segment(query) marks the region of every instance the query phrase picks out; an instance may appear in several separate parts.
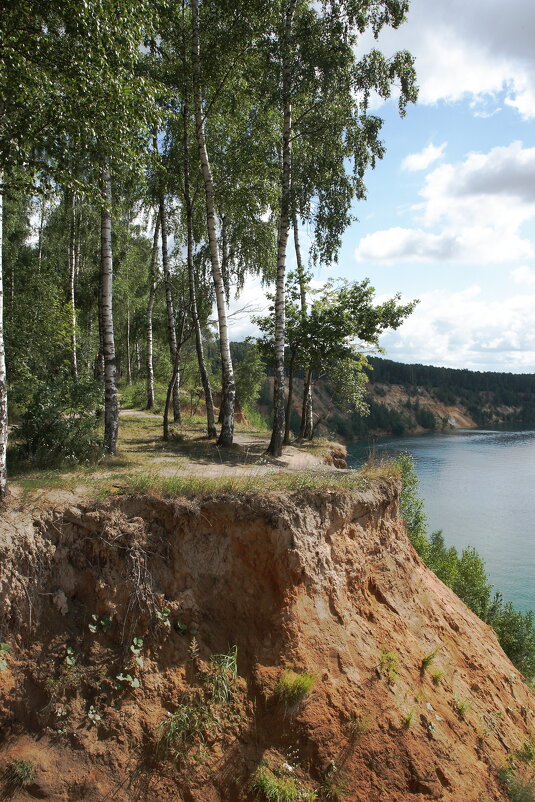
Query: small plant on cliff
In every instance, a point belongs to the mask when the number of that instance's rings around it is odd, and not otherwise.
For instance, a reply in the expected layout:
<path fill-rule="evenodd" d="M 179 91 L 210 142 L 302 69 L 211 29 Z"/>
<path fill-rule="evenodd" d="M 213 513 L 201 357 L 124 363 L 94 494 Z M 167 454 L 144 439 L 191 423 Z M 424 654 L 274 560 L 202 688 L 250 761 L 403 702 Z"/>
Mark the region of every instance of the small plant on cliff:
<path fill-rule="evenodd" d="M 432 680 L 434 685 L 438 686 L 441 682 L 444 675 L 444 671 L 437 671 L 432 673 Z"/>
<path fill-rule="evenodd" d="M 511 802 L 535 802 L 535 740 L 531 736 L 520 749 L 515 751 L 509 758 L 506 766 L 499 769 L 498 776 Z"/>
<path fill-rule="evenodd" d="M 11 647 L 9 643 L 0 642 L 0 672 L 5 671 L 8 665 L 8 664 L 3 655 L 7 654 L 11 651 Z"/>
<path fill-rule="evenodd" d="M 310 693 L 315 683 L 315 677 L 309 673 L 305 673 L 299 674 L 292 671 L 285 671 L 277 683 L 274 690 L 275 695 L 289 706 L 298 704 Z"/>
<path fill-rule="evenodd" d="M 404 729 L 410 729 L 414 720 L 414 711 L 410 709 L 405 716 L 403 721 L 403 725 Z"/>
<path fill-rule="evenodd" d="M 260 765 L 254 775 L 251 782 L 251 788 L 254 793 L 262 798 L 267 802 L 315 802 L 317 795 L 314 791 L 310 791 L 302 788 L 299 784 L 297 779 L 293 777 L 278 776 L 275 772 L 265 765 Z"/>
<path fill-rule="evenodd" d="M 399 657 L 397 651 L 390 651 L 382 650 L 378 668 L 378 672 L 382 677 L 386 677 L 389 683 L 394 683 L 397 675 L 398 667 L 398 661 Z"/>
<path fill-rule="evenodd" d="M 428 668 L 434 660 L 440 650 L 441 646 L 437 646 L 436 648 L 422 658 L 420 670 L 422 674 L 425 673 Z"/>
<path fill-rule="evenodd" d="M 471 705 L 470 701 L 461 699 L 454 697 L 453 702 L 453 706 L 460 718 L 464 719 L 466 712 L 470 709 Z"/>
<path fill-rule="evenodd" d="M 229 701 L 233 698 L 235 691 L 237 679 L 237 646 L 235 646 L 226 654 L 213 655 L 210 660 L 210 667 L 204 679 L 210 687 L 212 698 L 213 703 L 225 703 Z"/>
<path fill-rule="evenodd" d="M 192 700 L 178 708 L 173 714 L 169 714 L 160 725 L 160 731 L 156 749 L 158 757 L 162 759 L 172 759 L 176 761 L 183 757 L 187 749 L 196 744 L 204 744 L 210 721 L 210 714 L 206 708 Z"/>
<path fill-rule="evenodd" d="M 349 738 L 352 743 L 354 743 L 363 735 L 369 731 L 370 727 L 370 721 L 369 717 L 359 714 L 355 714 L 350 717 L 347 727 Z"/>
<path fill-rule="evenodd" d="M 35 769 L 33 761 L 16 759 L 10 762 L 6 767 L 3 773 L 4 788 L 7 794 L 12 795 L 18 790 L 27 786 L 33 782 L 35 775 Z"/>

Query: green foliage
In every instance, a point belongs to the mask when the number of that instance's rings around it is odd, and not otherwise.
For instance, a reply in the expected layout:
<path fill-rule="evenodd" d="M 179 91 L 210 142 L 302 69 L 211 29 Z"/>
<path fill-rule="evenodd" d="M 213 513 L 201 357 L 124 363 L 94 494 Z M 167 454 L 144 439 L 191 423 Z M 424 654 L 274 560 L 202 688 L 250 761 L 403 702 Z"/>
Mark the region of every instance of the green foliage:
<path fill-rule="evenodd" d="M 157 754 L 162 759 L 170 759 L 177 761 L 184 758 L 186 752 L 193 744 L 204 743 L 209 727 L 211 719 L 207 708 L 197 703 L 183 704 L 172 715 L 170 714 L 160 725 L 160 732 L 157 747 Z"/>
<path fill-rule="evenodd" d="M 434 660 L 440 650 L 441 646 L 437 646 L 436 648 L 422 658 L 421 665 L 421 672 L 424 673 L 428 668 Z"/>
<path fill-rule="evenodd" d="M 426 559 L 429 543 L 427 536 L 427 518 L 424 507 L 424 502 L 418 495 L 418 477 L 416 473 L 414 459 L 407 451 L 398 456 L 395 463 L 400 473 L 402 481 L 402 489 L 400 503 L 400 514 L 404 521 L 409 538 L 419 555 Z"/>
<path fill-rule="evenodd" d="M 2 655 L 8 654 L 11 650 L 10 644 L 4 642 L 0 642 L 0 672 L 5 671 L 7 668 L 8 664 Z"/>
<path fill-rule="evenodd" d="M 35 777 L 35 767 L 32 761 L 28 760 L 14 759 L 8 763 L 3 773 L 3 778 L 5 789 L 8 793 L 14 793 L 18 790 L 23 788 L 32 783 Z"/>
<path fill-rule="evenodd" d="M 226 654 L 213 655 L 210 660 L 210 669 L 208 673 L 204 678 L 209 685 L 211 690 L 212 701 L 215 703 L 225 703 L 230 701 L 233 697 L 235 692 L 237 679 L 237 646 L 235 646 Z"/>
<path fill-rule="evenodd" d="M 507 765 L 498 770 L 498 776 L 510 801 L 511 802 L 535 802 L 535 741 L 531 736 L 522 746 L 509 756 Z"/>
<path fill-rule="evenodd" d="M 235 361 L 235 369 L 236 397 L 242 408 L 248 407 L 254 405 L 258 399 L 261 387 L 265 377 L 265 365 L 258 346 L 254 344 L 249 344 L 244 356 L 240 361 Z"/>
<path fill-rule="evenodd" d="M 274 692 L 276 696 L 288 705 L 295 705 L 301 702 L 311 691 L 316 681 L 314 676 L 305 672 L 301 674 L 291 671 L 285 671 L 278 681 L 275 687 Z"/>
<path fill-rule="evenodd" d="M 315 792 L 307 791 L 300 786 L 295 778 L 291 777 L 279 776 L 272 770 L 265 765 L 261 765 L 254 774 L 251 784 L 251 788 L 254 793 L 262 798 L 267 802 L 314 802 L 317 798 Z"/>
<path fill-rule="evenodd" d="M 378 667 L 378 671 L 381 676 L 386 677 L 389 683 L 394 683 L 397 675 L 399 659 L 399 654 L 395 651 L 388 651 L 383 649 L 381 653 L 380 659 Z"/>
<path fill-rule="evenodd" d="M 456 697 L 455 696 L 452 703 L 455 710 L 460 718 L 464 719 L 467 711 L 472 707 L 470 701 L 461 699 Z"/>
<path fill-rule="evenodd" d="M 500 593 L 492 594 L 492 587 L 488 580 L 483 560 L 472 547 L 464 548 L 460 556 L 454 547 L 447 547 L 441 531 L 434 532 L 429 539 L 427 533 L 427 522 L 423 502 L 418 495 L 418 481 L 413 458 L 408 454 L 402 454 L 395 460 L 403 481 L 400 509 L 410 539 L 419 554 L 440 579 L 453 590 L 465 604 L 483 620 L 494 628 L 501 646 L 518 670 L 522 672 L 528 680 L 535 676 L 535 625 L 533 611 L 524 613 L 515 610 L 510 602 L 505 603 Z"/>
<path fill-rule="evenodd" d="M 96 434 L 97 419 L 95 411 L 100 400 L 100 387 L 93 381 L 72 382 L 66 379 L 41 385 L 36 388 L 26 410 L 13 434 L 18 443 L 14 456 L 15 463 L 20 462 L 39 467 L 52 467 L 67 463 L 72 464 L 94 460 L 101 454 L 101 443 Z"/>

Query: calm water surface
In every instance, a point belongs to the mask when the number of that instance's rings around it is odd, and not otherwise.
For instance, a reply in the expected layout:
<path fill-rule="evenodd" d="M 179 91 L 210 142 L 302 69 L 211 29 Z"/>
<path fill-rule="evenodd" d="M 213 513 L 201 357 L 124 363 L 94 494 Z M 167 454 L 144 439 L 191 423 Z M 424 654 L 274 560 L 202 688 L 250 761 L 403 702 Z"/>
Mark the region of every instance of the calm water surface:
<path fill-rule="evenodd" d="M 400 451 L 408 451 L 413 455 L 420 481 L 420 495 L 424 500 L 431 530 L 442 529 L 447 544 L 461 549 L 469 545 L 474 546 L 485 561 L 489 578 L 497 589 L 520 610 L 535 609 L 535 431 L 458 430 L 449 432 L 397 438 L 383 438 L 370 442 L 362 441 L 348 446 L 351 467 L 357 467 L 365 461 L 371 446 L 380 453 L 386 452 L 394 455 Z"/>

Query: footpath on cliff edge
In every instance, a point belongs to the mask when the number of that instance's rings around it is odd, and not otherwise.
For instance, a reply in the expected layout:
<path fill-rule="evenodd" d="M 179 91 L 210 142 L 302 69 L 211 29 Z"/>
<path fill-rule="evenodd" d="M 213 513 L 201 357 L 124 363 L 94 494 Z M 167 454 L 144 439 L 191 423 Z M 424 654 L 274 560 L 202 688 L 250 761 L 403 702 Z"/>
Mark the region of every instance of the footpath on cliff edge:
<path fill-rule="evenodd" d="M 399 516 L 400 478 L 393 467 L 382 463 L 357 472 L 332 467 L 343 463 L 340 449 L 325 443 L 306 449 L 289 447 L 279 462 L 265 457 L 266 434 L 241 429 L 234 448 L 222 451 L 191 427 L 165 445 L 160 438 L 161 422 L 156 416 L 123 414 L 119 456 L 79 471 L 15 477 L 8 507 L 3 511 L 0 539 L 0 799 L 177 802 L 295 802 L 299 800 L 496 802 L 511 799 L 511 788 L 528 788 L 534 768 L 535 696 L 503 652 L 492 632 L 425 566 L 412 547 Z"/>

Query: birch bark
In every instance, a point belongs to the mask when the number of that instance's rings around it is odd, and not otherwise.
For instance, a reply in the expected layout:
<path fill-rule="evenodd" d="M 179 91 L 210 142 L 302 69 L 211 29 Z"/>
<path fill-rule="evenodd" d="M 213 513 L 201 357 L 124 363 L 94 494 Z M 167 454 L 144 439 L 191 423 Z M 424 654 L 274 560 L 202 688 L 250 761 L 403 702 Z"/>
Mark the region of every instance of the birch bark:
<path fill-rule="evenodd" d="M 155 400 L 154 386 L 153 345 L 153 329 L 152 322 L 156 291 L 157 277 L 157 266 L 158 246 L 160 226 L 160 218 L 158 213 L 156 218 L 152 251 L 150 264 L 149 287 L 149 293 L 146 316 L 146 361 L 147 383 L 147 400 L 146 409 L 150 410 L 153 409 Z"/>
<path fill-rule="evenodd" d="M 187 238 L 187 264 L 191 315 L 195 333 L 196 349 L 200 375 L 204 393 L 207 419 L 207 433 L 210 438 L 217 436 L 215 421 L 212 391 L 205 362 L 201 329 L 198 311 L 193 256 L 193 208 L 190 185 L 189 146 L 188 126 L 189 122 L 189 110 L 186 93 L 183 112 L 184 188 L 184 202 L 186 210 Z"/>
<path fill-rule="evenodd" d="M 199 20 L 199 0 L 192 0 L 192 55 L 194 106 L 196 135 L 205 191 L 207 227 L 212 273 L 216 298 L 222 367 L 222 405 L 220 413 L 221 427 L 218 445 L 229 446 L 233 443 L 235 395 L 235 382 L 229 342 L 224 283 L 220 264 L 216 218 L 216 207 L 212 173 L 206 144 L 201 91 Z"/>
<path fill-rule="evenodd" d="M 267 450 L 274 457 L 281 456 L 285 430 L 285 381 L 284 358 L 285 336 L 285 289 L 286 255 L 290 218 L 292 134 L 291 73 L 291 65 L 290 61 L 291 47 L 290 41 L 296 5 L 296 0 L 288 0 L 284 10 L 284 22 L 282 48 L 282 106 L 283 112 L 282 145 L 281 200 L 278 229 L 277 268 L 275 303 L 275 360 L 274 383 L 274 416 L 271 440 Z"/>
<path fill-rule="evenodd" d="M 171 361 L 174 374 L 176 365 L 176 378 L 173 384 L 172 390 L 173 396 L 173 412 L 175 422 L 181 422 L 180 398 L 179 394 L 180 382 L 180 366 L 177 360 L 177 345 L 176 322 L 172 291 L 172 287 L 168 251 L 168 242 L 167 219 L 165 203 L 164 197 L 162 192 L 159 202 L 159 210 L 161 233 L 162 263 L 165 291 L 167 314 L 168 333 Z"/>
<path fill-rule="evenodd" d="M 101 173 L 101 181 L 104 204 L 101 211 L 101 316 L 102 346 L 104 365 L 104 445 L 107 452 L 111 454 L 116 454 L 119 421 L 118 414 L 119 410 L 116 375 L 116 360 L 113 319 L 113 270 L 112 247 L 111 192 L 111 179 L 108 169 L 104 168 Z"/>
<path fill-rule="evenodd" d="M 7 405 L 7 393 L 6 370 L 3 325 L 3 291 L 2 266 L 3 222 L 3 174 L 0 170 L 0 500 L 5 497 L 7 490 L 7 471 L 6 461 L 8 432 Z"/>
<path fill-rule="evenodd" d="M 75 381 L 78 377 L 77 352 L 77 328 L 76 305 L 76 200 L 75 193 L 71 191 L 67 191 L 68 203 L 68 222 L 69 226 L 68 245 L 69 289 L 69 297 L 71 320 L 71 373 Z"/>

